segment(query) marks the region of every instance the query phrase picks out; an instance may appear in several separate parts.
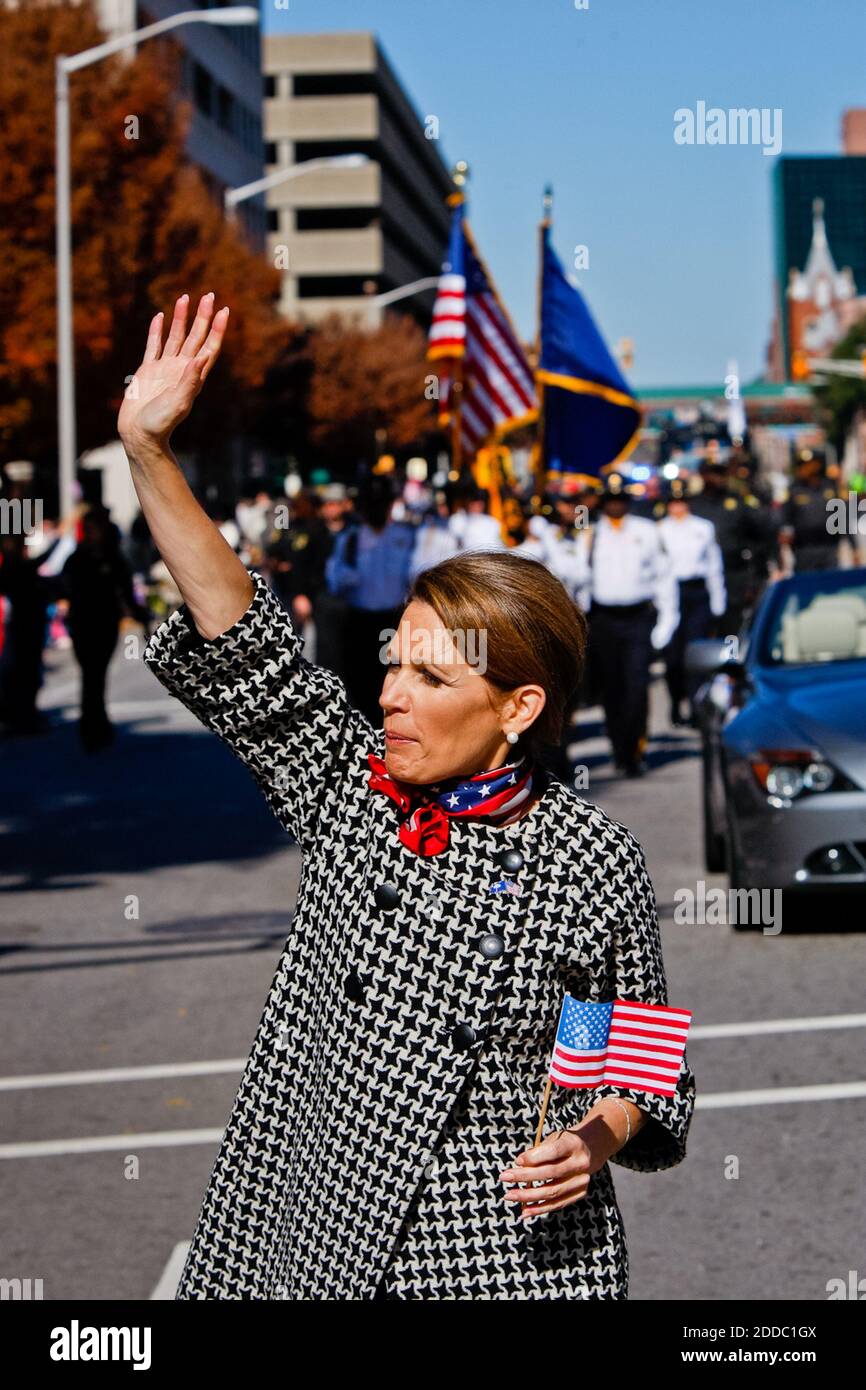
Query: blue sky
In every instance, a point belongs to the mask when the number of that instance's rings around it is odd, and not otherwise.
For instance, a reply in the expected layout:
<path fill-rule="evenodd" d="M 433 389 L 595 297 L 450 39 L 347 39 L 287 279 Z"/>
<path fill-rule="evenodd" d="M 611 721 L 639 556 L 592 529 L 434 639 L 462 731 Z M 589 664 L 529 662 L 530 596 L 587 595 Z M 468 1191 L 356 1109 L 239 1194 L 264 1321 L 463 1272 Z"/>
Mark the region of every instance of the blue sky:
<path fill-rule="evenodd" d="M 545 181 L 554 185 L 554 244 L 568 267 L 576 244 L 589 247 L 589 268 L 575 275 L 609 344 L 626 335 L 635 339 L 635 386 L 722 382 L 728 359 L 736 358 L 744 381 L 762 371 L 771 315 L 771 159 L 756 145 L 679 145 L 673 140 L 675 110 L 705 101 L 708 107 L 782 108 L 782 153 L 838 153 L 842 110 L 866 104 L 866 3 L 862 0 L 591 0 L 583 11 L 570 0 L 290 0 L 287 12 L 267 0 L 261 7 L 266 32 L 375 31 L 420 116 L 437 115 L 445 163 L 466 159 L 471 169 L 469 216 L 480 247 L 523 336 L 535 334 L 537 225 Z"/>

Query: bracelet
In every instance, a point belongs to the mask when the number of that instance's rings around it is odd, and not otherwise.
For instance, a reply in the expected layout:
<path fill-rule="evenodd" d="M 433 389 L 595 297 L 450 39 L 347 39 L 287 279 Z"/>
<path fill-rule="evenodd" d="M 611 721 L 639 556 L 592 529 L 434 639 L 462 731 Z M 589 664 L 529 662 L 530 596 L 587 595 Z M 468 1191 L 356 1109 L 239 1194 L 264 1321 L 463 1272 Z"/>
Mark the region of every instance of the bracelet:
<path fill-rule="evenodd" d="M 631 1137 L 631 1125 L 629 1112 L 623 1101 L 619 1098 L 614 1096 L 605 1097 L 614 1101 L 619 1105 L 626 1115 L 627 1123 L 627 1136 L 622 1146 L 623 1148 L 628 1143 Z"/>

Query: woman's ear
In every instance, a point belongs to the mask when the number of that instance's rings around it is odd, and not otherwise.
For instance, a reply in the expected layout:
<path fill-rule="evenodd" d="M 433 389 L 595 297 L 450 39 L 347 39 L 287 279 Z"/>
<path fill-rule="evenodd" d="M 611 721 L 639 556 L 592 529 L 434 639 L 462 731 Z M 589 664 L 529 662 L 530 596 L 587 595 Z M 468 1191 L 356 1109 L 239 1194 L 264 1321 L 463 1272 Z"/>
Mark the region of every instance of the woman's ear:
<path fill-rule="evenodd" d="M 519 687 L 508 696 L 500 710 L 502 723 L 516 729 L 522 735 L 536 722 L 546 703 L 546 693 L 540 685 L 528 684 Z"/>

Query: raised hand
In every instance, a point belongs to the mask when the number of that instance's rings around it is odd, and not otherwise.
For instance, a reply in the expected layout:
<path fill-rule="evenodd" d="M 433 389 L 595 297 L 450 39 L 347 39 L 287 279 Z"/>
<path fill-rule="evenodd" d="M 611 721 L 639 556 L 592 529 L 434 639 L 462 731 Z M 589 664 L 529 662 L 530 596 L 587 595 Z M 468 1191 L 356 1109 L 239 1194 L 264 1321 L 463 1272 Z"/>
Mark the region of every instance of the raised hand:
<path fill-rule="evenodd" d="M 164 314 L 160 311 L 151 321 L 143 359 L 132 380 L 127 387 L 118 418 L 118 433 L 125 444 L 148 442 L 165 444 L 174 428 L 188 415 L 197 396 L 220 351 L 229 316 L 229 307 L 223 307 L 214 316 L 214 296 L 212 292 L 201 298 L 193 325 L 187 334 L 186 326 L 190 297 L 186 293 L 176 301 L 171 328 L 164 348 L 162 342 Z"/>

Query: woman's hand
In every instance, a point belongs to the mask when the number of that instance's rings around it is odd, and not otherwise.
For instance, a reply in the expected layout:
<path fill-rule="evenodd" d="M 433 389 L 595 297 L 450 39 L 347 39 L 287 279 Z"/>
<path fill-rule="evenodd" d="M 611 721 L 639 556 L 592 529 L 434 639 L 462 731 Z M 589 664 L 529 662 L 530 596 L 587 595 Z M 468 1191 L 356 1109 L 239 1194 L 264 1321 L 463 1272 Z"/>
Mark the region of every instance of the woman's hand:
<path fill-rule="evenodd" d="M 518 1155 L 513 1168 L 506 1168 L 499 1175 L 504 1183 L 543 1182 L 545 1187 L 510 1188 L 504 1195 L 506 1201 L 522 1204 L 521 1220 L 525 1221 L 575 1202 L 586 1195 L 592 1173 L 602 1166 L 603 1161 L 594 1163 L 590 1147 L 580 1135 L 572 1131 L 564 1130 L 546 1138 L 537 1146 Z"/>
<path fill-rule="evenodd" d="M 229 308 L 224 306 L 214 317 L 214 296 L 212 291 L 200 300 L 196 317 L 188 334 L 186 330 L 189 296 L 185 294 L 177 300 L 168 339 L 162 347 L 163 312 L 156 314 L 151 322 L 143 359 L 126 391 L 118 419 L 118 434 L 129 450 L 142 443 L 165 444 L 174 428 L 188 415 L 197 396 L 220 351 L 228 320 Z"/>

